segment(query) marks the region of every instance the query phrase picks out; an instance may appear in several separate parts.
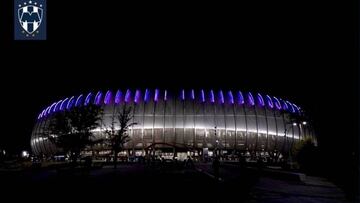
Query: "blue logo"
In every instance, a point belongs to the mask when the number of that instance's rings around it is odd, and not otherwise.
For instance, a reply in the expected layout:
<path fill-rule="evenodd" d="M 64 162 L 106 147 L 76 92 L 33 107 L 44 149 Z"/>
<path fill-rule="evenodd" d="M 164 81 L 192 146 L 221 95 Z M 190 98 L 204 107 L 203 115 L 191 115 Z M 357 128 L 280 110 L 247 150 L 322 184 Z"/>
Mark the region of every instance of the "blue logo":
<path fill-rule="evenodd" d="M 46 0 L 14 0 L 14 40 L 46 40 Z"/>

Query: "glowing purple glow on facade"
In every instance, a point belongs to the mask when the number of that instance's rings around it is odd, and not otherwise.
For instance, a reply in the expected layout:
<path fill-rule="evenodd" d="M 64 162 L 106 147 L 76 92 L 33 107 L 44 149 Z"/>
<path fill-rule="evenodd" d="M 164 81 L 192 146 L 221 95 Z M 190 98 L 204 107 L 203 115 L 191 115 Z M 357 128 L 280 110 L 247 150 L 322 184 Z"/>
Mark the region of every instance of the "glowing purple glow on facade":
<path fill-rule="evenodd" d="M 223 92 L 221 89 L 219 92 L 219 97 L 221 104 L 224 104 L 225 102 Z"/>
<path fill-rule="evenodd" d="M 102 105 L 101 101 L 106 105 L 111 104 L 114 99 L 115 104 L 118 104 L 124 99 L 125 102 L 131 102 L 132 98 L 136 104 L 141 103 L 142 97 L 141 90 L 136 90 L 134 95 L 131 95 L 131 90 L 127 89 L 126 93 L 124 96 L 120 90 L 117 91 L 115 96 L 115 98 L 110 90 L 105 93 L 103 98 L 103 93 L 100 91 L 95 95 L 89 92 L 86 97 L 82 94 L 76 97 L 66 98 L 53 103 L 45 109 L 39 114 L 38 118 L 41 118 L 54 112 L 61 111 L 59 110 L 69 109 L 75 106 L 76 107 L 83 105 L 88 105 L 89 103 L 93 103 L 97 105 Z M 224 104 L 226 102 L 230 104 L 237 104 L 241 105 L 247 102 L 250 106 L 254 106 L 256 104 L 262 107 L 266 106 L 269 108 L 275 108 L 279 110 L 283 109 L 291 113 L 301 113 L 301 109 L 297 106 L 289 101 L 280 99 L 266 95 L 263 96 L 259 93 L 255 94 L 256 98 L 249 92 L 244 96 L 241 91 L 237 91 L 236 95 L 231 91 L 224 92 L 220 89 L 216 98 L 213 89 L 209 91 L 209 99 L 211 103 L 219 102 L 219 103 Z M 199 96 L 198 98 L 194 89 L 187 92 L 183 89 L 181 91 L 180 98 L 183 102 L 188 93 L 190 93 L 188 99 L 194 100 L 197 99 L 201 102 L 206 102 L 206 93 L 202 88 L 199 92 Z M 160 89 L 155 89 L 154 94 L 153 101 L 156 102 L 163 98 L 165 102 L 168 98 L 168 91 L 164 89 L 164 95 L 161 95 Z M 150 90 L 146 88 L 144 96 L 144 102 L 148 102 L 152 97 Z"/>
<path fill-rule="evenodd" d="M 90 102 L 92 95 L 92 93 L 88 93 L 88 94 L 85 98 L 84 105 L 87 106 Z"/>
<path fill-rule="evenodd" d="M 136 103 L 136 104 L 140 102 L 141 94 L 140 90 L 136 90 L 134 99 L 134 103 Z"/>
<path fill-rule="evenodd" d="M 44 115 L 45 116 L 46 116 L 48 111 L 50 107 L 49 105 L 45 110 Z"/>
<path fill-rule="evenodd" d="M 68 109 L 72 108 L 72 107 L 75 102 L 74 96 L 72 96 L 69 100 L 68 104 L 67 105 L 66 109 Z"/>
<path fill-rule="evenodd" d="M 46 112 L 46 109 L 45 109 L 41 112 L 41 116 L 39 117 L 41 117 L 45 116 Z"/>
<path fill-rule="evenodd" d="M 49 114 L 49 112 L 50 106 L 48 106 L 45 110 L 44 116 L 45 114 L 45 116 Z"/>
<path fill-rule="evenodd" d="M 96 105 L 100 105 L 101 103 L 102 93 L 99 91 L 96 95 L 94 100 L 94 104 Z"/>
<path fill-rule="evenodd" d="M 145 90 L 144 101 L 147 102 L 149 101 L 149 95 L 150 93 L 148 89 Z"/>
<path fill-rule="evenodd" d="M 53 113 L 54 112 L 55 112 L 59 110 L 62 100 L 61 100 L 56 103 Z"/>
<path fill-rule="evenodd" d="M 272 109 L 274 106 L 274 105 L 270 96 L 268 95 L 266 95 L 266 99 L 268 107 Z"/>
<path fill-rule="evenodd" d="M 49 114 L 54 111 L 54 109 L 57 103 L 55 102 L 50 106 L 49 110 L 47 114 Z"/>
<path fill-rule="evenodd" d="M 248 92 L 248 103 L 252 106 L 256 105 L 255 104 L 253 96 L 251 92 Z"/>
<path fill-rule="evenodd" d="M 293 105 L 295 108 L 297 113 L 301 113 L 300 110 L 300 109 L 297 105 L 293 104 Z"/>
<path fill-rule="evenodd" d="M 42 112 L 42 117 L 45 116 L 46 116 L 46 107 Z"/>
<path fill-rule="evenodd" d="M 203 88 L 201 91 L 201 101 L 204 102 L 205 102 L 205 94 Z"/>
<path fill-rule="evenodd" d="M 126 103 L 130 102 L 131 98 L 131 90 L 129 89 L 127 89 L 125 96 L 125 101 L 124 99 L 125 103 Z"/>
<path fill-rule="evenodd" d="M 213 90 L 210 90 L 210 102 L 213 103 L 215 102 L 215 98 Z"/>
<path fill-rule="evenodd" d="M 238 91 L 238 103 L 240 104 L 244 104 L 245 102 L 243 95 L 241 91 Z"/>
<path fill-rule="evenodd" d="M 280 99 L 280 103 L 282 104 L 282 109 L 284 110 L 288 110 L 288 106 L 286 102 L 284 100 Z"/>
<path fill-rule="evenodd" d="M 282 108 L 279 100 L 275 97 L 273 97 L 274 99 L 274 103 L 276 108 L 279 110 Z"/>
<path fill-rule="evenodd" d="M 68 98 L 67 98 L 63 100 L 60 106 L 60 110 L 65 110 L 63 109 L 67 106 Z"/>
<path fill-rule="evenodd" d="M 112 94 L 110 90 L 109 89 L 105 95 L 104 102 L 104 104 L 110 104 L 111 102 L 111 98 Z"/>
<path fill-rule="evenodd" d="M 230 103 L 233 104 L 234 104 L 234 100 L 233 95 L 231 89 L 229 92 L 228 90 L 228 95 Z"/>
<path fill-rule="evenodd" d="M 290 106 L 290 109 L 293 114 L 294 112 L 295 114 L 295 110 L 292 104 L 288 101 L 285 102 Z"/>
<path fill-rule="evenodd" d="M 115 102 L 114 100 L 115 104 L 119 104 L 121 102 L 122 92 L 119 90 L 118 90 L 115 96 Z"/>
<path fill-rule="evenodd" d="M 80 97 L 79 95 L 77 99 L 76 98 L 75 107 L 81 106 L 80 105 L 82 104 L 82 100 L 83 96 L 81 93 Z"/>
<path fill-rule="evenodd" d="M 264 100 L 261 94 L 259 92 L 257 95 L 258 104 L 263 107 L 265 106 Z"/>
<path fill-rule="evenodd" d="M 158 101 L 159 97 L 159 90 L 157 89 L 155 89 L 154 100 L 156 103 Z"/>

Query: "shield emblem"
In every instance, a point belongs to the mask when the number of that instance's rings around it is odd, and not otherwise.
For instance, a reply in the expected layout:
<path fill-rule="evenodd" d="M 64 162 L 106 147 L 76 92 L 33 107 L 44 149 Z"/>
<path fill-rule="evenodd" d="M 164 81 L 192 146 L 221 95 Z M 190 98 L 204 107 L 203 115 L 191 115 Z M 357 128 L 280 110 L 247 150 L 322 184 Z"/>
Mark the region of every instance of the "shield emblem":
<path fill-rule="evenodd" d="M 33 5 L 27 5 L 29 6 L 25 6 L 18 9 L 18 16 L 19 22 L 21 26 L 28 34 L 32 34 L 33 33 L 40 27 L 43 17 L 43 9 L 37 6 Z"/>

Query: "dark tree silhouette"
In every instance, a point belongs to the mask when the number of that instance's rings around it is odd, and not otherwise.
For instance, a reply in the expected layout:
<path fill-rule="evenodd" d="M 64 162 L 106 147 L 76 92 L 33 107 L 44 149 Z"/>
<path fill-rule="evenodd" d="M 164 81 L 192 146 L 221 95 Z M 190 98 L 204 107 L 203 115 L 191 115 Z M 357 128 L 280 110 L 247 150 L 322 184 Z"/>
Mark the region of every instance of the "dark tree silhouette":
<path fill-rule="evenodd" d="M 99 142 L 102 140 L 97 140 L 93 139 L 94 137 L 93 130 L 100 125 L 101 116 L 103 111 L 101 107 L 96 105 L 89 104 L 89 105 L 72 108 L 71 110 L 59 112 L 52 117 L 49 125 L 48 132 L 45 133 L 49 140 L 55 144 L 58 147 L 62 149 L 64 153 L 69 154 L 71 159 L 73 163 L 75 163 L 81 152 L 83 150 L 87 147 Z"/>
<path fill-rule="evenodd" d="M 311 138 L 306 138 L 305 140 L 301 140 L 300 142 L 296 144 L 293 150 L 294 155 L 299 165 L 301 170 L 307 173 L 312 173 L 317 168 L 318 156 L 319 154 L 318 149 Z"/>
<path fill-rule="evenodd" d="M 124 104 L 123 108 L 112 115 L 112 120 L 111 124 L 105 132 L 109 137 L 108 141 L 113 153 L 114 157 L 113 164 L 114 162 L 114 168 L 118 167 L 117 166 L 117 162 L 118 154 L 123 148 L 125 143 L 127 143 L 130 139 L 128 132 L 130 127 L 137 124 L 137 123 L 132 122 L 133 116 L 131 113 L 131 107 L 126 107 Z M 115 129 L 117 124 L 119 125 L 119 129 Z"/>

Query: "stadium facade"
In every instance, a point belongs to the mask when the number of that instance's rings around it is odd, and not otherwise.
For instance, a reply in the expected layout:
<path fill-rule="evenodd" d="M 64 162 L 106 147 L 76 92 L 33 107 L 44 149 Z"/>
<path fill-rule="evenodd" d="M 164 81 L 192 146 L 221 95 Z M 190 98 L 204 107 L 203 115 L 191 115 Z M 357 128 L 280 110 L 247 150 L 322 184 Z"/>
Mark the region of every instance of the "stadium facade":
<path fill-rule="evenodd" d="M 135 90 L 128 89 L 124 91 L 118 90 L 114 92 L 110 91 L 84 94 L 63 99 L 53 103 L 42 111 L 39 115 L 31 136 L 31 147 L 34 154 L 52 155 L 61 151 L 42 134 L 48 127 L 50 118 L 60 111 L 64 111 L 91 103 L 102 106 L 104 112 L 100 127 L 93 132 L 97 138 L 106 138 L 105 129 L 110 126 L 112 114 L 125 105 L 132 107 L 133 121 L 137 123 L 129 131 L 130 140 L 125 146 L 124 154 L 138 156 L 143 156 L 147 150 L 151 149 L 165 156 L 172 156 L 179 154 L 207 155 L 211 156 L 215 153 L 228 154 L 233 154 L 237 152 L 256 152 L 265 154 L 276 151 L 286 154 L 298 141 L 310 138 L 316 143 L 316 139 L 310 123 L 306 120 L 303 112 L 299 106 L 286 100 L 265 94 L 237 91 L 189 90 L 171 91 L 155 89 Z M 109 149 L 102 143 L 95 147 L 99 153 L 106 153 Z"/>

